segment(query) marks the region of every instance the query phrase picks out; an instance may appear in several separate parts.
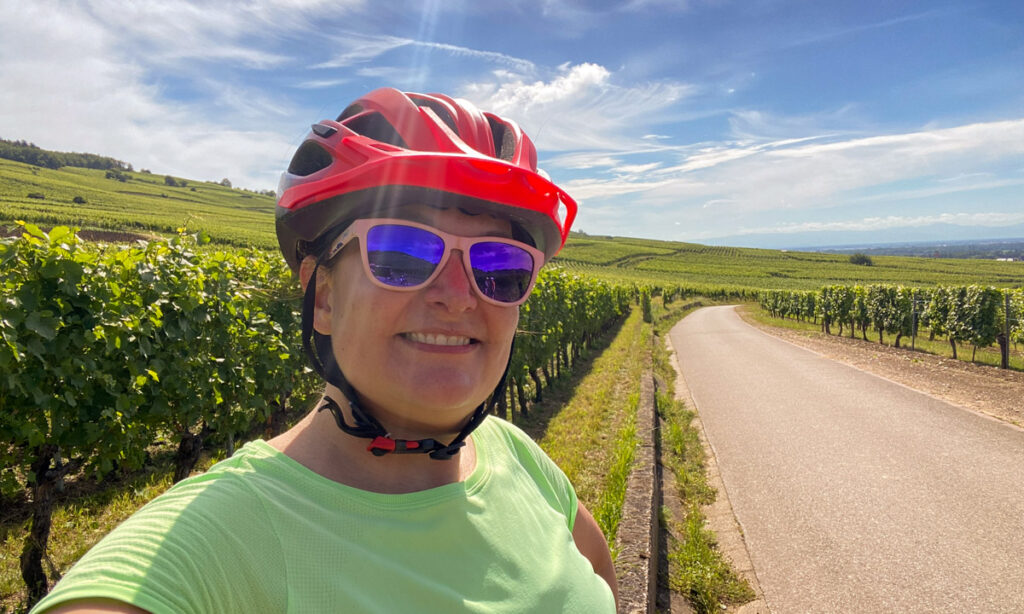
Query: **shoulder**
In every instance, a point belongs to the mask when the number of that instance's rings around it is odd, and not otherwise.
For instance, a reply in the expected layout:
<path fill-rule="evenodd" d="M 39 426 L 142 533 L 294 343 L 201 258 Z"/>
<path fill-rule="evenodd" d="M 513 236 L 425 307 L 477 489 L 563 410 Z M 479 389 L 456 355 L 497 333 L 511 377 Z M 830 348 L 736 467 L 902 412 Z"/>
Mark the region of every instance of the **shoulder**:
<path fill-rule="evenodd" d="M 489 458 L 503 459 L 501 462 L 512 463 L 523 471 L 552 507 L 556 508 L 565 518 L 570 529 L 574 526 L 578 503 L 575 491 L 570 481 L 561 469 L 528 434 L 518 427 L 500 418 L 489 415 L 479 429 L 482 433 L 484 446 L 497 446 L 498 452 L 487 451 Z"/>
<path fill-rule="evenodd" d="M 517 426 L 499 417 L 489 415 L 477 430 L 488 437 L 494 439 L 501 439 L 505 444 L 513 447 L 517 453 L 547 458 L 547 456 L 539 446 L 530 436 Z"/>
<path fill-rule="evenodd" d="M 478 429 L 485 446 L 494 446 L 505 452 L 510 454 L 519 462 L 529 466 L 534 466 L 545 471 L 552 471 L 558 474 L 562 473 L 539 445 L 526 433 L 522 429 L 503 419 L 493 416 L 488 416 Z"/>

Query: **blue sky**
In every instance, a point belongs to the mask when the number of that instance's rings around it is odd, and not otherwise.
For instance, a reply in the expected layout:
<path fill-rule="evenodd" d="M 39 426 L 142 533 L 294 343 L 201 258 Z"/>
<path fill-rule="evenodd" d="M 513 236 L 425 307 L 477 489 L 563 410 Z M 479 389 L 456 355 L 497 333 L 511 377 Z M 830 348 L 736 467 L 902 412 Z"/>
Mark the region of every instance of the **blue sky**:
<path fill-rule="evenodd" d="M 334 117 L 357 96 L 381 85 L 457 96 L 516 120 L 537 143 L 543 168 L 582 203 L 575 228 L 590 233 L 737 245 L 790 246 L 874 240 L 1022 236 L 1024 228 L 1024 2 L 931 1 L 635 0 L 624 2 L 513 0 L 492 3 L 461 1 L 278 0 L 254 2 L 0 0 L 0 137 L 30 140 L 45 148 L 103 153 L 158 172 L 261 189 L 272 188 L 312 121 Z"/>

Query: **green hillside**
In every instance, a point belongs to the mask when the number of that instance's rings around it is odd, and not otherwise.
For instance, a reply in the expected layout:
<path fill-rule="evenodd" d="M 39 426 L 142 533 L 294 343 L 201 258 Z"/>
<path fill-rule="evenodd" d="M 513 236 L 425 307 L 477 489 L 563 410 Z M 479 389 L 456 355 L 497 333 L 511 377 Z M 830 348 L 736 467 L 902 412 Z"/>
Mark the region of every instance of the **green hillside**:
<path fill-rule="evenodd" d="M 815 289 L 825 284 L 856 284 L 879 283 L 927 287 L 942 284 L 986 284 L 1005 288 L 1024 286 L 1024 262 L 999 262 L 992 260 L 943 259 L 889 256 L 872 256 L 873 266 L 853 265 L 847 255 L 744 248 L 718 247 L 688 243 L 606 237 L 573 237 L 558 257 L 565 265 L 612 279 L 674 283 L 714 287 L 722 286 L 761 289 Z"/>
<path fill-rule="evenodd" d="M 274 198 L 253 192 L 229 188 L 210 182 L 175 179 L 175 183 L 185 183 L 184 187 L 167 185 L 166 176 L 139 172 L 121 172 L 126 181 L 107 177 L 107 171 L 66 166 L 56 170 L 0 159 L 0 221 L 21 219 L 43 225 L 72 225 L 87 229 L 122 230 L 132 232 L 173 233 L 184 224 L 191 230 L 204 230 L 217 242 L 271 249 L 277 247 L 273 224 Z M 75 203 L 75 196 L 83 199 L 85 203 Z M 29 194 L 40 195 L 44 198 L 32 198 Z"/>
<path fill-rule="evenodd" d="M 927 287 L 942 284 L 985 284 L 1005 288 L 1024 287 L 1024 262 L 873 256 L 874 266 L 853 265 L 847 255 L 704 246 L 699 244 L 616 237 L 572 236 L 556 261 L 568 268 L 615 281 L 673 284 L 720 289 L 813 289 L 825 284 L 888 283 Z M 0 159 L 0 222 L 22 219 L 42 225 L 74 225 L 86 229 L 120 230 L 135 233 L 174 233 L 179 226 L 206 231 L 214 242 L 270 249 L 277 249 L 273 222 L 274 198 L 213 183 L 173 178 L 185 187 L 167 185 L 164 175 L 124 171 L 124 181 L 108 177 L 105 170 L 65 167 L 55 170 Z M 74 203 L 76 195 L 86 202 Z"/>

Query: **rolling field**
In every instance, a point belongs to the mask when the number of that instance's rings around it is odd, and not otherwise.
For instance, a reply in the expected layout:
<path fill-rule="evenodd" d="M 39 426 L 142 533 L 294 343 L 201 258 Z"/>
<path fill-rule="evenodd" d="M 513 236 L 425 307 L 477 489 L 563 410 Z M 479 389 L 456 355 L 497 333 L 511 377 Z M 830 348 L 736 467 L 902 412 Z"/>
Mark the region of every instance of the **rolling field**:
<path fill-rule="evenodd" d="M 185 187 L 173 187 L 166 184 L 164 175 L 126 171 L 127 180 L 108 179 L 104 170 L 69 167 L 53 170 L 0 159 L 0 222 L 21 219 L 41 225 L 69 225 L 88 229 L 121 230 L 136 233 L 172 234 L 182 225 L 193 231 L 205 230 L 215 242 L 270 249 L 278 247 L 274 232 L 274 198 L 209 182 L 185 180 Z M 84 203 L 73 202 L 76 196 L 84 199 Z M 31 198 L 29 194 L 43 195 L 45 198 Z"/>
<path fill-rule="evenodd" d="M 817 289 L 823 285 L 880 283 L 927 287 L 943 284 L 981 284 L 1006 288 L 1024 286 L 1024 262 L 1000 262 L 988 260 L 942 259 L 888 256 L 872 256 L 873 266 L 851 265 L 849 256 L 806 252 L 708 246 L 698 244 L 609 237 L 572 237 L 558 258 L 562 265 L 607 278 L 627 281 L 745 289 Z"/>
<path fill-rule="evenodd" d="M 736 291 L 769 289 L 810 291 L 823 285 L 883 283 L 927 287 L 943 284 L 979 284 L 1007 288 L 1024 287 L 1024 262 L 873 256 L 874 266 L 851 265 L 848 255 L 707 246 L 699 244 L 616 237 L 572 236 L 555 262 L 568 269 L 614 281 L 657 285 L 674 284 L 700 289 Z M 132 171 L 125 182 L 107 178 L 103 170 L 67 167 L 52 170 L 0 159 L 0 223 L 21 219 L 42 225 L 74 225 L 82 228 L 170 234 L 183 225 L 193 231 L 204 230 L 214 242 L 270 249 L 277 247 L 274 231 L 274 198 L 208 182 L 186 180 L 186 187 L 167 186 L 164 175 Z M 28 194 L 42 194 L 44 198 L 30 198 Z M 73 202 L 77 195 L 86 203 Z"/>

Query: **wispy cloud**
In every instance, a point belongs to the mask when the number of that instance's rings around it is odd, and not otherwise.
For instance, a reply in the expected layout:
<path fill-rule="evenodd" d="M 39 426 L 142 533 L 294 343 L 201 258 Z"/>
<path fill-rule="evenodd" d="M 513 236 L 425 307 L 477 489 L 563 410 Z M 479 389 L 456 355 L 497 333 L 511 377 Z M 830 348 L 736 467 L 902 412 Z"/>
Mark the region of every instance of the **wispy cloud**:
<path fill-rule="evenodd" d="M 318 79 L 304 81 L 297 84 L 294 86 L 300 89 L 320 89 L 334 87 L 348 83 L 349 79 L 342 78 L 340 79 Z"/>
<path fill-rule="evenodd" d="M 315 69 L 325 69 L 344 68 L 369 62 L 393 50 L 412 44 L 413 40 L 390 36 L 374 36 L 351 33 L 346 33 L 331 36 L 331 44 L 340 49 L 340 53 L 336 51 L 331 59 L 309 67 Z"/>
<path fill-rule="evenodd" d="M 536 66 L 530 61 L 505 54 L 450 44 L 389 36 L 374 36 L 351 33 L 332 36 L 334 44 L 342 48 L 342 52 L 336 55 L 330 60 L 311 66 L 318 69 L 343 68 L 368 63 L 393 50 L 405 47 L 412 47 L 438 51 L 456 57 L 466 57 L 481 60 L 492 65 L 527 73 L 533 72 Z"/>
<path fill-rule="evenodd" d="M 578 170 L 589 169 L 601 167 L 615 167 L 621 164 L 621 159 L 616 157 L 610 156 L 602 152 L 588 152 L 584 153 L 564 154 L 550 159 L 549 162 L 553 167 Z"/>
<path fill-rule="evenodd" d="M 636 178 L 605 180 L 598 180 L 586 179 L 563 182 L 562 187 L 568 191 L 578 201 L 588 201 L 593 199 L 632 194 L 642 194 L 650 191 L 667 188 L 673 184 L 668 180 L 656 181 L 646 181 Z M 618 211 L 621 218 L 629 215 L 629 210 L 620 208 Z"/>
<path fill-rule="evenodd" d="M 1024 157 L 1024 118 L 908 133 L 844 139 L 799 139 L 757 144 L 744 143 L 708 145 L 680 155 L 680 164 L 651 171 L 652 175 L 667 182 L 659 194 L 675 202 L 688 198 L 726 198 L 736 203 L 738 209 L 746 211 L 816 207 L 826 202 L 855 198 L 849 192 L 899 181 L 938 179 L 967 172 L 981 172 L 994 161 Z M 947 185 L 930 193 L 961 191 L 968 188 Z M 620 193 L 623 187 L 618 178 L 609 176 L 606 181 Z M 638 185 L 638 190 L 649 191 L 649 185 Z"/>
<path fill-rule="evenodd" d="M 817 43 L 838 38 L 846 37 L 871 30 L 884 29 L 911 22 L 935 18 L 951 13 L 949 9 L 936 9 L 883 20 L 851 26 L 844 26 L 829 28 L 792 39 L 785 47 L 794 47 Z"/>
<path fill-rule="evenodd" d="M 1024 178 L 1012 178 L 983 181 L 951 181 L 947 179 L 937 178 L 934 187 L 906 190 L 894 189 L 881 194 L 851 198 L 849 202 L 854 203 L 877 202 L 898 202 L 908 200 L 933 198 L 945 195 L 967 192 L 983 193 L 985 191 L 1020 186 L 1024 186 Z M 991 173 L 972 173 L 971 177 L 991 176 Z"/>
<path fill-rule="evenodd" d="M 631 175 L 641 175 L 653 171 L 661 166 L 661 162 L 652 162 L 654 163 L 640 164 L 620 165 L 615 167 L 614 170 L 617 174 L 624 176 Z"/>
<path fill-rule="evenodd" d="M 867 231 L 919 227 L 941 224 L 968 226 L 987 226 L 994 227 L 1024 223 L 1024 213 L 981 212 L 973 213 L 960 212 L 921 216 L 896 216 L 870 217 L 854 220 L 826 222 L 806 222 L 751 228 L 741 228 L 732 234 L 739 235 L 764 234 L 787 234 L 804 232 Z"/>

